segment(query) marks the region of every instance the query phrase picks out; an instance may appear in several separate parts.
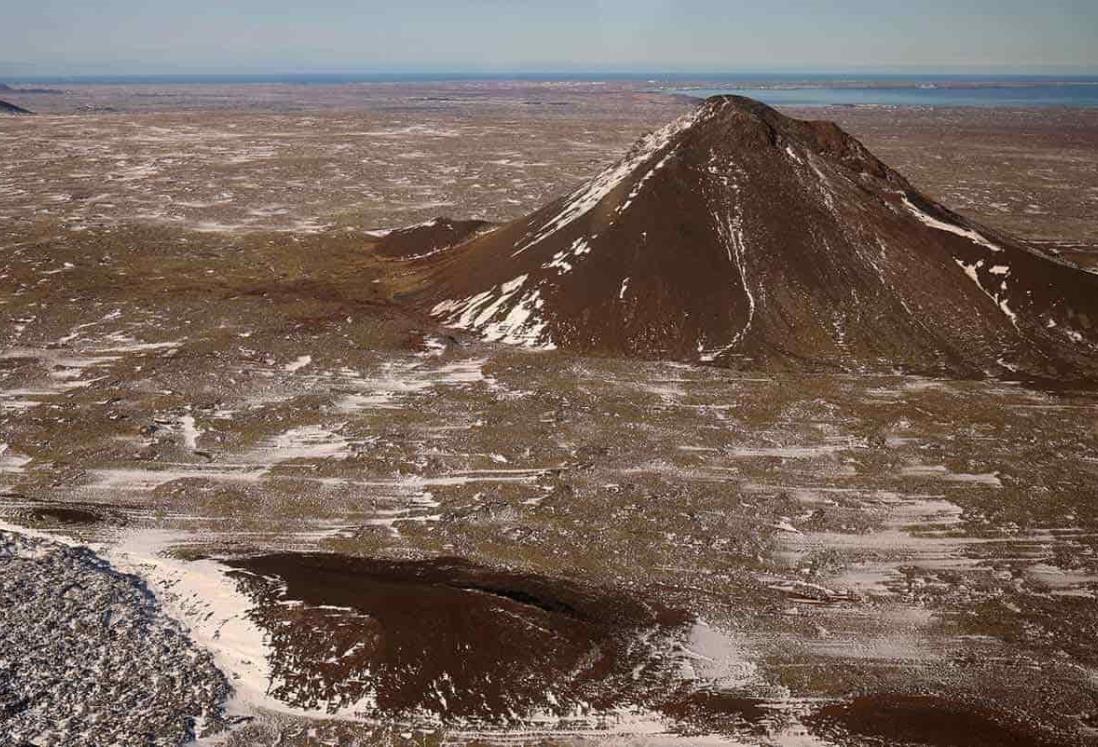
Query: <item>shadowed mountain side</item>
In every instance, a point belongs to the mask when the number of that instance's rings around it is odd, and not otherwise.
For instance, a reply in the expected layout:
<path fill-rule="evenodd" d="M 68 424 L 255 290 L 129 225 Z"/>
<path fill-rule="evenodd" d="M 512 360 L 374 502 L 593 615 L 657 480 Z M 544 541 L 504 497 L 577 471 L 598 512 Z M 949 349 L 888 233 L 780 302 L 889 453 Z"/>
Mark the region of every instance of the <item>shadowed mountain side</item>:
<path fill-rule="evenodd" d="M 28 115 L 33 114 L 33 112 L 18 106 L 2 100 L 0 100 L 0 114 L 19 115 Z"/>

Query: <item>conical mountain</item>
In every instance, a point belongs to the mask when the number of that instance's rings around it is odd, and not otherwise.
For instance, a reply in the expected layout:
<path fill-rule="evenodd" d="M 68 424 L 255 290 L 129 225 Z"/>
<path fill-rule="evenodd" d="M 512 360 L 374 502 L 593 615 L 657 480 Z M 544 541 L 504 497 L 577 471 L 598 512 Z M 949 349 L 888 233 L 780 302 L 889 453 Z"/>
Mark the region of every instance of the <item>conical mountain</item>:
<path fill-rule="evenodd" d="M 833 123 L 797 121 L 751 99 L 731 96 L 710 98 L 693 113 L 641 139 L 624 158 L 570 194 L 524 218 L 434 254 L 413 300 L 446 326 L 464 329 L 488 339 L 532 347 L 771 368 L 914 371 L 960 375 L 1090 376 L 1098 358 L 1098 277 L 998 232 L 969 221 L 930 200 Z"/>

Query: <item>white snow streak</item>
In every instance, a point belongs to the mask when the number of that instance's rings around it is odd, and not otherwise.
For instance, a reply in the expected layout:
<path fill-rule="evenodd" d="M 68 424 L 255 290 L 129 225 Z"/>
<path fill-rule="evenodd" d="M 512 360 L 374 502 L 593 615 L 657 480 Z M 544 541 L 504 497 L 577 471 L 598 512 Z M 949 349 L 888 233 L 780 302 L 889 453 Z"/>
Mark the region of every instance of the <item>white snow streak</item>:
<path fill-rule="evenodd" d="M 0 443 L 0 473 L 19 473 L 23 472 L 23 468 L 33 460 L 31 458 L 17 453 L 10 448 L 8 444 L 4 443 Z"/>
<path fill-rule="evenodd" d="M 645 185 L 670 159 L 674 155 L 674 151 L 671 151 L 652 168 L 643 175 L 637 182 L 625 201 L 616 209 L 616 214 L 620 215 L 627 211 L 634 201 L 640 194 Z"/>
<path fill-rule="evenodd" d="M 559 274 L 563 275 L 571 272 L 574 266 L 568 259 L 575 260 L 585 255 L 590 254 L 591 248 L 588 242 L 583 237 L 575 241 L 569 248 L 556 253 L 550 261 L 542 265 L 542 269 L 551 269 L 555 268 L 559 270 Z"/>
<path fill-rule="evenodd" d="M 830 181 L 815 162 L 815 158 L 811 151 L 807 153 L 809 165 L 818 178 L 818 185 L 820 193 L 826 205 L 830 212 L 836 213 L 836 205 L 834 197 L 830 189 L 831 185 Z"/>
<path fill-rule="evenodd" d="M 298 371 L 312 363 L 312 357 L 309 355 L 304 355 L 299 357 L 294 361 L 288 364 L 284 367 L 284 371 L 292 373 Z"/>
<path fill-rule="evenodd" d="M 747 271 L 746 250 L 742 218 L 736 204 L 731 207 L 729 216 L 723 222 L 714 214 L 717 231 L 723 240 L 727 253 L 729 263 L 736 267 L 748 305 L 748 313 L 744 326 L 728 345 L 715 350 L 706 351 L 704 340 L 698 344 L 699 359 L 703 362 L 712 362 L 733 349 L 743 340 L 749 331 L 753 322 L 756 310 L 756 299 L 750 288 Z M 731 180 L 725 170 L 721 170 L 716 163 L 716 155 L 709 162 L 709 172 L 719 178 L 723 186 L 731 189 L 738 196 L 740 189 L 739 184 Z"/>
<path fill-rule="evenodd" d="M 196 419 L 191 415 L 187 415 L 180 418 L 181 431 L 184 444 L 188 450 L 195 451 L 198 447 L 198 440 L 203 432 L 196 427 Z"/>
<path fill-rule="evenodd" d="M 966 263 L 963 259 L 953 258 L 956 262 L 981 291 L 991 299 L 1004 315 L 1008 317 L 1015 328 L 1019 328 L 1017 314 L 1010 308 L 1006 294 L 1007 288 L 1007 279 L 1012 271 L 1008 265 L 994 265 L 987 271 L 991 274 L 1002 278 L 1000 289 L 1002 293 L 990 291 L 985 287 L 977 271 L 985 266 L 985 260 L 981 259 L 974 263 Z M 941 221 L 921 210 L 911 202 L 906 194 L 902 198 L 905 206 L 920 222 L 935 229 L 945 231 L 969 240 L 996 253 L 1004 252 L 1002 248 L 992 243 L 977 231 Z"/>
<path fill-rule="evenodd" d="M 550 350 L 556 348 L 551 342 L 543 341 L 547 323 L 538 317 L 537 312 L 543 308 L 545 300 L 540 297 L 540 290 L 535 289 L 522 297 L 511 309 L 508 314 L 502 321 L 488 324 L 482 328 L 481 332 L 485 339 L 513 345 Z"/>
<path fill-rule="evenodd" d="M 1002 248 L 992 243 L 979 233 L 974 230 L 941 221 L 922 211 L 916 206 L 904 194 L 903 201 L 907 209 L 921 222 L 930 227 L 957 235 L 989 249 L 994 252 L 1003 252 Z"/>
<path fill-rule="evenodd" d="M 547 324 L 538 313 L 544 306 L 539 287 L 525 292 L 528 275 L 523 275 L 490 290 L 464 299 L 443 301 L 431 309 L 432 316 L 443 317 L 443 324 L 450 327 L 476 332 L 487 340 L 542 350 L 552 350 L 556 347 L 546 333 Z"/>
<path fill-rule="evenodd" d="M 959 259 L 954 260 L 964 271 L 968 276 L 996 305 L 1010 320 L 1015 327 L 1018 328 L 1018 321 L 1017 316 L 1009 306 L 1005 294 L 1002 298 L 996 293 L 992 293 L 985 288 L 981 282 L 977 271 L 984 266 L 984 261 L 980 260 L 975 263 L 970 265 Z M 1006 282 L 1004 281 L 1002 286 L 1002 290 L 1006 291 Z"/>

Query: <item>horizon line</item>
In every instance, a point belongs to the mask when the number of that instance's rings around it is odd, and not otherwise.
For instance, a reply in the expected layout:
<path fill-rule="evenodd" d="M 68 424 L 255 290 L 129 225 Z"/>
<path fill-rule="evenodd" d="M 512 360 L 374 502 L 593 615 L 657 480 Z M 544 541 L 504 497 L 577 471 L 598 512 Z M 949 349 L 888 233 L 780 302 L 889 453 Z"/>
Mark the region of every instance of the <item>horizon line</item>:
<path fill-rule="evenodd" d="M 6 72 L 0 62 L 0 81 L 23 82 L 63 81 L 68 82 L 119 80 L 222 79 L 235 78 L 273 79 L 362 77 L 393 78 L 413 76 L 420 79 L 511 79 L 515 80 L 557 78 L 563 80 L 574 78 L 692 78 L 696 79 L 769 76 L 842 77 L 863 76 L 984 77 L 1045 78 L 1056 76 L 1073 77 L 1098 77 L 1098 68 L 1082 66 L 1015 67 L 1005 66 L 985 66 L 933 68 L 919 66 L 903 67 L 888 66 L 856 68 L 761 68 L 732 70 L 634 69 L 500 69 L 486 70 L 451 68 L 445 69 L 354 69 L 313 69 L 251 68 L 204 70 L 197 69 L 154 72 L 105 71 L 76 73 Z"/>

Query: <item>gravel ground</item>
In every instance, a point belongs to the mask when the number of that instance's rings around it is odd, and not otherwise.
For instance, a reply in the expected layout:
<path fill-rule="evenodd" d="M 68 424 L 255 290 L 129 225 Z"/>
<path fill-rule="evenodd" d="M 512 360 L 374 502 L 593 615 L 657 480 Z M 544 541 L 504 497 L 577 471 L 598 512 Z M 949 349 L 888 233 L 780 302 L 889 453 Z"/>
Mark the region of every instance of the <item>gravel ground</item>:
<path fill-rule="evenodd" d="M 176 625 L 161 614 L 153 597 L 137 578 L 117 572 L 92 552 L 0 530 L 0 609 L 4 610 L 4 621 L 0 628 L 0 743 L 19 745 L 174 745 L 190 741 L 196 733 L 217 731 L 221 724 L 221 704 L 229 689 L 224 678 Z"/>
<path fill-rule="evenodd" d="M 1036 391 L 1013 385 L 889 376 L 758 376 L 654 363 L 527 352 L 458 339 L 394 308 L 404 269 L 372 252 L 372 232 L 442 216 L 508 221 L 568 191 L 688 105 L 672 98 L 614 86 L 454 86 L 438 90 L 353 87 L 213 90 L 87 89 L 27 105 L 42 116 L 0 119 L 0 145 L 14 153 L 0 167 L 0 519 L 97 543 L 119 543 L 109 557 L 146 576 L 164 604 L 214 654 L 252 720 L 222 735 L 226 745 L 582 743 L 653 741 L 711 733 L 748 744 L 932 744 L 928 731 L 979 729 L 985 743 L 1046 733 L 1058 744 L 1096 744 L 1098 727 L 1098 401 L 1093 392 Z M 336 655 L 363 652 L 338 624 L 358 613 L 273 595 L 266 607 L 225 580 L 214 558 L 324 553 L 397 562 L 457 557 L 495 571 L 552 578 L 686 611 L 724 634 L 735 679 L 660 713 L 500 731 L 392 718 L 368 724 L 292 709 L 302 683 L 352 691 L 370 672 Z M 127 744 L 183 740 L 190 714 L 211 713 L 225 686 L 209 665 L 164 622 L 145 588 L 86 553 L 0 534 L 10 546 L 0 556 L 0 744 Z M 927 193 L 964 215 L 1098 268 L 1098 112 L 873 108 L 817 109 L 802 115 L 835 120 Z M 222 720 L 206 715 L 194 731 L 218 730 Z"/>

